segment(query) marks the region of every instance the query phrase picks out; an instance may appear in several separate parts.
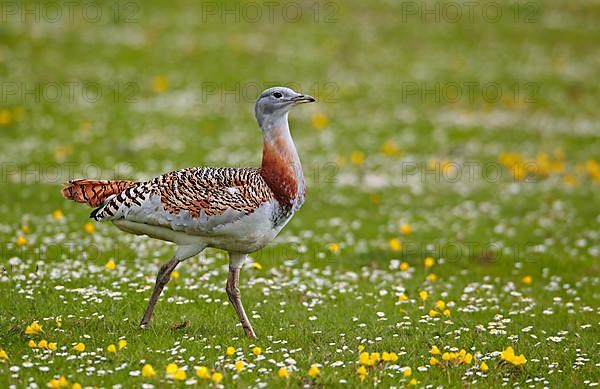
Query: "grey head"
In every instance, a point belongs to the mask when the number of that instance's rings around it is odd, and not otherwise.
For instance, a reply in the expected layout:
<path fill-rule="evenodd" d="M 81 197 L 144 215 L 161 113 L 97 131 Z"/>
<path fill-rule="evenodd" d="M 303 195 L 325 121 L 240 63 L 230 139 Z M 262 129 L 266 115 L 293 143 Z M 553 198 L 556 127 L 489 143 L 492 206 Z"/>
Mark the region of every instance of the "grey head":
<path fill-rule="evenodd" d="M 291 108 L 300 104 L 313 102 L 316 100 L 311 96 L 302 94 L 286 87 L 273 87 L 264 91 L 259 97 L 255 105 L 255 116 L 260 127 L 264 130 L 274 125 L 281 120 L 287 120 L 287 115 Z"/>

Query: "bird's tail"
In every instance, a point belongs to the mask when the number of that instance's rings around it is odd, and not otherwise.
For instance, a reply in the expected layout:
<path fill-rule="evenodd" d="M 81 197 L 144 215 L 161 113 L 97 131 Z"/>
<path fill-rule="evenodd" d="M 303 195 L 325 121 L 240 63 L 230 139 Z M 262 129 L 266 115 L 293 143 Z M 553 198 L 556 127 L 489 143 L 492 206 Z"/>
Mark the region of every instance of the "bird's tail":
<path fill-rule="evenodd" d="M 80 203 L 85 203 L 92 207 L 97 207 L 103 204 L 106 199 L 110 196 L 121 193 L 124 190 L 135 183 L 135 182 L 123 180 L 100 180 L 80 179 L 65 182 L 66 186 L 62 189 L 62 193 L 65 198 Z"/>

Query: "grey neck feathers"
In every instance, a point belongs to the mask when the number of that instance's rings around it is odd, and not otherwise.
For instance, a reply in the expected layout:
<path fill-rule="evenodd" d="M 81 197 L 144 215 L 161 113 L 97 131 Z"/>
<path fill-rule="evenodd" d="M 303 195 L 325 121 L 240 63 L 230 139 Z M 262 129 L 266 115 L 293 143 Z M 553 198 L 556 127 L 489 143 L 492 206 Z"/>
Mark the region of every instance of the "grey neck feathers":
<path fill-rule="evenodd" d="M 280 114 L 274 114 L 266 116 L 262 116 L 259 121 L 260 126 L 263 134 L 263 138 L 266 142 L 273 143 L 277 138 L 282 137 L 289 141 L 293 147 L 293 142 L 289 128 L 288 119 L 288 112 Z"/>

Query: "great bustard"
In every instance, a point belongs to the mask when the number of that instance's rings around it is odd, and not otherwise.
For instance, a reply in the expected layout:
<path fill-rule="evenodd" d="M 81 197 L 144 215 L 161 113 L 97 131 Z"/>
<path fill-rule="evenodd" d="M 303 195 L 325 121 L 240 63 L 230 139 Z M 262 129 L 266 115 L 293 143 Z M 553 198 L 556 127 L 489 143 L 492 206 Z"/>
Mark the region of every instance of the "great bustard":
<path fill-rule="evenodd" d="M 229 251 L 229 269 L 226 286 L 226 292 L 248 337 L 257 338 L 243 307 L 239 287 L 239 273 L 249 253 L 259 250 L 273 240 L 304 202 L 305 186 L 301 164 L 288 126 L 288 113 L 294 105 L 316 101 L 313 97 L 282 87 L 275 87 L 262 92 L 255 105 L 255 115 L 262 132 L 264 142 L 261 168 L 189 168 L 164 174 L 146 182 L 94 180 L 85 179 L 69 181 L 63 191 L 64 198 L 96 207 L 90 217 L 98 221 L 110 221 L 123 231 L 173 242 L 178 246 L 173 257 L 160 268 L 148 306 L 140 323 L 143 328 L 150 322 L 155 305 L 172 272 L 180 262 L 199 253 L 207 247 L 213 247 Z"/>

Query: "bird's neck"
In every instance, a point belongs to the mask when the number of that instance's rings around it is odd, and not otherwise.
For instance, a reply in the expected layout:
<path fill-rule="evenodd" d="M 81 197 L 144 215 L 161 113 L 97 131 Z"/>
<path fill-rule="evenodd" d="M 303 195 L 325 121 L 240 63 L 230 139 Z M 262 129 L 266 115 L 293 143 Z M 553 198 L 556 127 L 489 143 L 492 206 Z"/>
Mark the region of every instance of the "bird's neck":
<path fill-rule="evenodd" d="M 261 123 L 263 134 L 263 155 L 261 167 L 261 175 L 274 194 L 277 201 L 286 206 L 292 206 L 303 200 L 305 191 L 303 174 L 300 160 L 290 133 L 287 117 L 287 113 L 277 117 L 269 118 Z"/>

